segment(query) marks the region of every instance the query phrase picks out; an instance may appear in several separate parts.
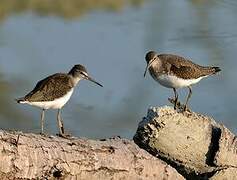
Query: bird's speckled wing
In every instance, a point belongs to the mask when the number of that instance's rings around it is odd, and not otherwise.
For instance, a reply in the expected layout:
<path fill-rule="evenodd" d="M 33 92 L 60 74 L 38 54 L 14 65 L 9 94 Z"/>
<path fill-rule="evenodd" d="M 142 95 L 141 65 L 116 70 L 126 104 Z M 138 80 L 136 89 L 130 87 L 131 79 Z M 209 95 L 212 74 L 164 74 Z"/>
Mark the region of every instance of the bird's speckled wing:
<path fill-rule="evenodd" d="M 196 79 L 203 76 L 209 75 L 215 73 L 215 69 L 214 71 L 213 67 L 204 67 L 194 63 L 191 61 L 180 56 L 169 54 L 161 54 L 158 56 L 161 61 L 167 65 L 165 66 L 169 68 L 165 70 L 169 72 L 168 73 L 172 75 L 172 74 L 184 79 Z"/>
<path fill-rule="evenodd" d="M 52 75 L 38 82 L 34 89 L 23 98 L 25 99 L 23 100 L 32 102 L 47 101 L 52 101 L 57 98 L 61 97 L 71 90 L 71 89 L 73 86 L 73 85 L 70 78 L 67 74 L 59 73 Z"/>

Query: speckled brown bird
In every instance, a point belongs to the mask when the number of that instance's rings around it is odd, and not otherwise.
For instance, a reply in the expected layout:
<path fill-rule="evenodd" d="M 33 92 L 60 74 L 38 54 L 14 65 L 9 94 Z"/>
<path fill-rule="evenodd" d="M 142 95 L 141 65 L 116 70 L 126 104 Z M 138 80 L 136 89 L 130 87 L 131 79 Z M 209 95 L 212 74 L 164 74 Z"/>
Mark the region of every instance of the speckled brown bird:
<path fill-rule="evenodd" d="M 148 69 L 150 73 L 150 74 L 154 80 L 161 84 L 162 86 L 173 89 L 175 97 L 174 100 L 174 109 L 176 109 L 178 100 L 178 95 L 176 90 L 177 88 L 181 88 L 188 87 L 189 91 L 186 101 L 184 105 L 184 112 L 187 108 L 187 105 L 192 93 L 191 85 L 198 83 L 202 78 L 215 74 L 221 70 L 219 67 L 203 66 L 198 65 L 187 59 L 183 57 L 171 54 L 159 54 L 159 55 L 154 51 L 150 51 L 146 54 L 145 59 L 147 64 L 144 75 L 144 78 Z"/>
<path fill-rule="evenodd" d="M 62 120 L 61 115 L 61 110 L 62 108 L 67 102 L 70 98 L 76 85 L 77 85 L 80 80 L 85 79 L 93 82 L 102 87 L 102 85 L 97 82 L 89 76 L 85 67 L 79 64 L 73 67 L 69 72 L 70 73 L 57 73 L 47 77 L 37 83 L 34 89 L 25 96 L 21 98 L 17 99 L 16 99 L 18 103 L 25 104 L 25 103 L 31 105 L 42 108 L 41 121 L 41 132 L 43 135 L 44 123 L 44 116 L 45 110 L 50 109 L 58 109 L 57 118 L 58 125 L 59 129 L 59 135 L 63 136 L 64 134 L 64 129 Z"/>

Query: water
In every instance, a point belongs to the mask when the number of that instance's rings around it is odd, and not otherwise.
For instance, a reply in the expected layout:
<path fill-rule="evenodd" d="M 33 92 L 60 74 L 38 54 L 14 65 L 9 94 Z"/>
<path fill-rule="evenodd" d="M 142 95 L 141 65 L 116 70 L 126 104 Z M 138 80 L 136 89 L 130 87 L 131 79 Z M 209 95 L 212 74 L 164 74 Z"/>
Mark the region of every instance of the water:
<path fill-rule="evenodd" d="M 168 104 L 167 98 L 173 95 L 173 91 L 160 86 L 149 76 L 143 78 L 145 63 L 144 56 L 147 51 L 152 49 L 164 53 L 173 53 L 189 57 L 198 64 L 220 66 L 222 70 L 220 75 L 208 78 L 193 87 L 193 94 L 190 103 L 193 110 L 210 116 L 237 133 L 236 109 L 237 93 L 236 77 L 237 77 L 235 53 L 237 48 L 237 3 L 233 0 L 182 0 L 178 2 L 174 0 L 167 1 L 163 0 L 132 0 L 128 2 L 120 1 L 77 1 L 62 1 L 58 4 L 50 4 L 51 1 L 33 1 L 29 0 L 21 1 L 7 1 L 1 0 L 0 5 L 0 92 L 0 128 L 15 129 L 27 132 L 40 132 L 40 110 L 34 107 L 17 104 L 14 99 L 23 95 L 32 90 L 38 80 L 56 72 L 68 72 L 73 65 L 79 63 L 85 65 L 90 75 L 103 84 L 104 88 L 99 87 L 88 81 L 82 81 L 75 90 L 71 99 L 63 109 L 62 114 L 66 130 L 74 135 L 95 138 L 102 138 L 117 135 L 130 138 L 134 135 L 138 123 L 146 113 L 149 106 L 160 106 Z M 45 132 L 54 134 L 57 132 L 56 117 L 56 111 L 49 109 L 46 113 L 46 121 Z M 182 99 L 186 97 L 187 90 L 179 90 Z"/>

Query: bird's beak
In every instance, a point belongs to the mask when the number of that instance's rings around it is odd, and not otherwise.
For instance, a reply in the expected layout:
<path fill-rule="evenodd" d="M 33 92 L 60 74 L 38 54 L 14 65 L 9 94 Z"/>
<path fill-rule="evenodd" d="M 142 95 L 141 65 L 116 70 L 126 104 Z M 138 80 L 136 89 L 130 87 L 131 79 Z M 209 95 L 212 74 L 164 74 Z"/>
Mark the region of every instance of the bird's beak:
<path fill-rule="evenodd" d="M 104 86 L 102 85 L 96 81 L 92 78 L 88 76 L 87 75 L 86 79 L 102 87 Z"/>
<path fill-rule="evenodd" d="M 144 73 L 144 78 L 145 76 L 147 71 L 151 65 L 154 61 L 154 59 L 150 61 L 147 65 Z"/>

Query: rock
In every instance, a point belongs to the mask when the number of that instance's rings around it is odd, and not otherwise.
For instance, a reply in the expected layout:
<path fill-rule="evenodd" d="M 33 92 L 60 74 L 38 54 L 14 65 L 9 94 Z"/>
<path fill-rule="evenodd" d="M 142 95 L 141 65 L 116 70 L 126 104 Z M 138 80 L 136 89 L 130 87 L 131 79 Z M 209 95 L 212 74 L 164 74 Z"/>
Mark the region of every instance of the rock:
<path fill-rule="evenodd" d="M 14 132 L 0 131 L 0 179 L 51 179 L 57 178 L 64 179 L 104 179 L 127 179 L 131 180 L 136 179 L 163 179 L 167 180 L 178 179 L 184 179 L 176 170 L 163 161 L 158 159 L 139 147 L 131 140 L 116 138 L 101 140 L 94 140 L 78 138 L 75 137 L 68 139 L 52 136 L 43 136 L 35 134 L 27 134 L 19 132 Z"/>
<path fill-rule="evenodd" d="M 216 165 L 219 166 L 233 166 L 237 167 L 237 137 L 233 134 L 226 128 L 223 126 L 221 126 L 221 133 L 218 145 L 218 150 L 217 152 L 214 160 Z"/>
<path fill-rule="evenodd" d="M 217 172 L 221 173 L 225 168 L 231 167 L 237 171 L 237 149 L 236 136 L 230 132 L 227 128 L 217 123 L 211 118 L 197 113 L 191 112 L 179 113 L 171 107 L 163 107 L 161 108 L 150 108 L 146 117 L 140 122 L 134 138 L 135 143 L 157 157 L 162 159 L 175 168 L 186 178 L 191 179 L 209 178 Z"/>
<path fill-rule="evenodd" d="M 236 180 L 237 175 L 237 171 L 236 168 L 226 168 L 228 169 L 224 169 L 220 171 L 219 171 L 213 175 L 210 179 L 211 180 Z"/>

